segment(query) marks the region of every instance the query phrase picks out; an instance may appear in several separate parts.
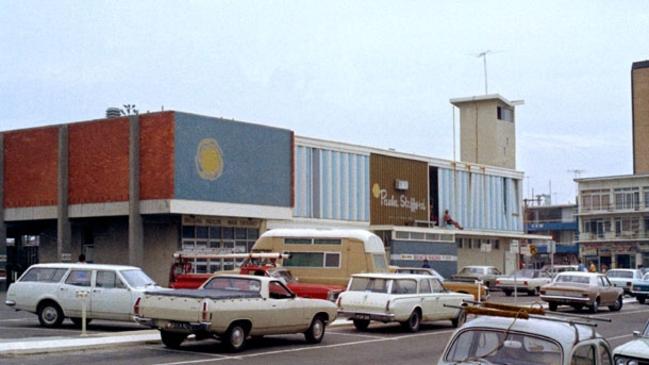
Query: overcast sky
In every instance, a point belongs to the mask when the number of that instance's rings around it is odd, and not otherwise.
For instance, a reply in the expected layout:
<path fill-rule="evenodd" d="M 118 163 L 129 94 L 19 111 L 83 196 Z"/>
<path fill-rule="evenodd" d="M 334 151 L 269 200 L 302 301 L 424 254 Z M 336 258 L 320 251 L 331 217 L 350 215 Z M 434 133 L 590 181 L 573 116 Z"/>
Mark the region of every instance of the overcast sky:
<path fill-rule="evenodd" d="M 342 141 L 450 159 L 452 155 L 452 111 L 449 98 L 484 94 L 483 63 L 475 54 L 488 49 L 495 52 L 488 56 L 489 91 L 498 93 L 511 100 L 524 99 L 526 104 L 517 109 L 517 168 L 527 173 L 524 194 L 546 192 L 551 179 L 555 203 L 574 201 L 573 169 L 585 170 L 582 177 L 632 173 L 630 69 L 632 62 L 649 59 L 649 6 L 646 1 L 366 1 L 136 1 L 0 1 L 0 131 L 103 117 L 106 107 L 133 103 L 143 112 L 170 109 L 235 119 L 291 129 L 299 135 Z"/>

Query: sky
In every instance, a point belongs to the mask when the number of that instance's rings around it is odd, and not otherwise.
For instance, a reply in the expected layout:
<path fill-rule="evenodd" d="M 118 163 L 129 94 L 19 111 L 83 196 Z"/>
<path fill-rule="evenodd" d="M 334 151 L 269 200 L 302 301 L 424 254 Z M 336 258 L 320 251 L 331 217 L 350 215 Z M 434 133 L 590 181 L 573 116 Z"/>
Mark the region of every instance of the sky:
<path fill-rule="evenodd" d="M 510 100 L 526 100 L 517 110 L 517 169 L 525 172 L 524 195 L 548 193 L 551 184 L 553 203 L 575 202 L 574 170 L 582 170 L 581 177 L 632 174 L 631 63 L 649 59 L 649 7 L 645 1 L 140 1 L 0 1 L 0 131 L 101 118 L 107 107 L 134 103 L 141 112 L 171 109 L 292 129 L 299 135 L 359 144 L 446 159 L 453 159 L 453 115 L 449 99 L 484 94 L 483 63 L 475 54 L 487 50 L 489 93 L 498 93 Z"/>

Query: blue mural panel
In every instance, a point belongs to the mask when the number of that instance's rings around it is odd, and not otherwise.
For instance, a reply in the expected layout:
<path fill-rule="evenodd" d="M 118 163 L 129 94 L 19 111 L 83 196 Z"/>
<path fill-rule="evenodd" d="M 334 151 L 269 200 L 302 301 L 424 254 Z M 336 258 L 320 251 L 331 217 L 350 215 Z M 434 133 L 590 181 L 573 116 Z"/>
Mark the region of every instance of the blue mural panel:
<path fill-rule="evenodd" d="M 292 132 L 287 130 L 223 119 L 176 112 L 175 147 L 175 199 L 201 200 L 218 202 L 291 207 Z"/>

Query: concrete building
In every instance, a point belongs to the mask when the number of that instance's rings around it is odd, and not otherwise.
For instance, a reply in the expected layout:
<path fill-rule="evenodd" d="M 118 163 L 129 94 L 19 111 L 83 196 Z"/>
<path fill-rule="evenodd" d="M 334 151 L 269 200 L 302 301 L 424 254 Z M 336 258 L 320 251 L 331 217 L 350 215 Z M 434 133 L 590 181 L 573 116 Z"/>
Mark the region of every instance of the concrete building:
<path fill-rule="evenodd" d="M 522 101 L 510 101 L 496 93 L 488 95 L 451 99 L 450 102 L 460 110 L 460 153 L 462 161 L 471 163 L 515 169 L 516 163 L 515 107 L 522 104 Z"/>
<path fill-rule="evenodd" d="M 180 250 L 209 249 L 225 252 L 248 252 L 261 232 L 274 227 L 360 227 L 379 233 L 385 241 L 392 265 L 419 266 L 426 258 L 446 276 L 467 264 L 489 264 L 508 272 L 514 269 L 515 257 L 508 249 L 512 241 L 545 240 L 549 237 L 524 233 L 521 188 L 523 173 L 510 168 L 455 161 L 297 136 L 290 130 L 172 111 L 4 132 L 0 134 L 1 185 L 0 230 L 0 255 L 7 251 L 11 270 L 18 273 L 33 262 L 72 261 L 83 252 L 91 262 L 138 265 L 157 281 L 166 285 L 174 251 Z M 237 262 L 223 260 L 219 262 L 194 262 L 196 272 L 233 269 Z M 442 218 L 446 209 L 463 227 L 462 231 L 446 224 Z M 513 149 L 505 154 L 515 156 Z"/>
<path fill-rule="evenodd" d="M 578 215 L 580 254 L 584 259 L 593 261 L 611 268 L 634 268 L 640 265 L 649 266 L 649 174 L 642 175 L 631 175 L 576 179 L 579 189 L 579 208 Z"/>
<path fill-rule="evenodd" d="M 569 204 L 567 205 L 553 205 L 531 206 L 526 207 L 526 216 L 525 223 L 527 233 L 541 235 L 551 236 L 552 240 L 555 244 L 555 250 L 553 259 L 556 264 L 567 264 L 576 263 L 579 255 L 577 215 L 577 204 Z M 538 254 L 532 261 L 538 266 L 550 263 L 551 248 L 549 244 L 544 241 L 536 245 Z"/>
<path fill-rule="evenodd" d="M 649 173 L 649 60 L 638 62 L 633 63 L 631 72 L 632 100 L 633 136 L 633 142 L 634 174 L 645 174 Z"/>

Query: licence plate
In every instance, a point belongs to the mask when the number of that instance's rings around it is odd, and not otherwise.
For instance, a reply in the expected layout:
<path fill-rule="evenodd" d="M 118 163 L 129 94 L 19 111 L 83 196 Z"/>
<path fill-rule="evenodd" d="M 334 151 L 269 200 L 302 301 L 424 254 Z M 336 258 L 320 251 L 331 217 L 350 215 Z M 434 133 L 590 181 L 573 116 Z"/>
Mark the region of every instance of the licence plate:
<path fill-rule="evenodd" d="M 356 314 L 355 316 L 354 314 L 354 319 L 363 320 L 369 320 L 370 318 L 371 317 L 367 314 Z"/>
<path fill-rule="evenodd" d="M 167 328 L 177 329 L 190 330 L 191 328 L 190 324 L 186 322 L 180 322 L 172 321 L 167 324 Z"/>

